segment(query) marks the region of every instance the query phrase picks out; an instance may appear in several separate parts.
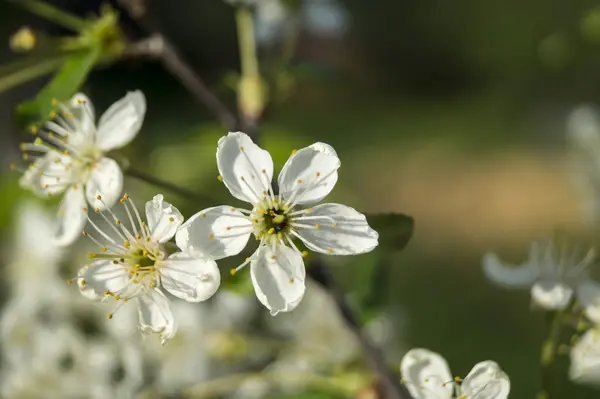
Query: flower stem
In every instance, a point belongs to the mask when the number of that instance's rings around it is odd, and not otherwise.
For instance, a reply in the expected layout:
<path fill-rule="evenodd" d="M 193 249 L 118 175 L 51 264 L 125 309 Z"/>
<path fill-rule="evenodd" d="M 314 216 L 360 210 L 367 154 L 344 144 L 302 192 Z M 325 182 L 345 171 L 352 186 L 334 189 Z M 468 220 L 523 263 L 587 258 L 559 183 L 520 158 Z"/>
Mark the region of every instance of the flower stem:
<path fill-rule="evenodd" d="M 553 379 L 551 374 L 552 368 L 560 338 L 562 323 L 563 325 L 563 319 L 567 312 L 565 308 L 554 313 L 549 324 L 550 327 L 548 337 L 543 343 L 541 349 L 541 357 L 540 361 L 541 367 L 541 389 L 537 396 L 537 399 L 549 399 L 549 385 Z"/>
<path fill-rule="evenodd" d="M 245 132 L 256 142 L 258 138 L 258 121 L 264 110 L 265 103 L 263 83 L 261 78 L 257 53 L 252 10 L 247 7 L 242 6 L 237 8 L 235 12 L 238 37 L 241 68 L 241 76 L 238 85 L 238 106 Z"/>
<path fill-rule="evenodd" d="M 22 6 L 33 13 L 37 15 L 64 27 L 71 29 L 74 31 L 80 31 L 85 29 L 88 23 L 83 19 L 75 15 L 62 10 L 44 2 L 33 0 L 19 0 L 12 3 Z"/>

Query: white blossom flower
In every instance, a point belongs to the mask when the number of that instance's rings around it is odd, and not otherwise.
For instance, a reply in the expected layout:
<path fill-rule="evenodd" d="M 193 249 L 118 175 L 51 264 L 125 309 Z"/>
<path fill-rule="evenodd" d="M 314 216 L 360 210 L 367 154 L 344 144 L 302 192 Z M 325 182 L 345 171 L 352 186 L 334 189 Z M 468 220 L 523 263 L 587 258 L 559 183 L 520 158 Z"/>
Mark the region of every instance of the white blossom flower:
<path fill-rule="evenodd" d="M 170 253 L 167 243 L 173 236 L 183 221 L 183 217 L 175 207 L 164 201 L 161 194 L 155 196 L 152 201 L 147 202 L 145 207 L 147 223 L 142 221 L 139 212 L 126 193 L 120 201 L 125 209 L 133 231 L 128 230 L 118 217 L 109 209 L 112 221 L 100 211 L 99 213 L 109 224 L 118 238 L 112 238 L 90 219 L 90 223 L 106 243 L 105 247 L 92 235 L 84 232 L 85 235 L 101 246 L 101 253 L 89 255 L 94 261 L 81 269 L 76 280 L 83 295 L 91 299 L 102 300 L 114 299 L 117 303 L 117 309 L 132 298 L 138 303 L 139 326 L 142 334 L 159 333 L 163 345 L 176 334 L 176 324 L 170 309 L 169 301 L 160 288 L 163 288 L 174 296 L 189 302 L 200 302 L 208 299 L 215 293 L 220 283 L 220 273 L 214 260 L 196 258 L 181 252 Z"/>
<path fill-rule="evenodd" d="M 507 399 L 510 389 L 510 379 L 500 368 L 498 364 L 492 361 L 484 361 L 476 364 L 464 379 L 453 377 L 446 361 L 441 355 L 426 349 L 411 349 L 402 359 L 400 368 L 404 383 L 414 399 L 448 399 L 456 397 L 462 399 Z"/>
<path fill-rule="evenodd" d="M 584 256 L 576 250 L 569 251 L 565 244 L 558 250 L 551 240 L 536 241 L 531 244 L 528 261 L 518 267 L 512 267 L 503 263 L 495 253 L 486 253 L 483 260 L 483 268 L 486 275 L 492 282 L 505 287 L 531 287 L 532 302 L 544 309 L 553 310 L 564 309 L 570 302 L 575 291 L 578 295 L 581 289 L 588 281 L 588 269 L 595 259 L 595 252 L 592 248 Z"/>
<path fill-rule="evenodd" d="M 80 210 L 86 206 L 86 200 L 93 208 L 113 207 L 122 192 L 123 175 L 116 161 L 104 155 L 109 151 L 123 147 L 133 139 L 141 127 L 146 110 L 145 96 L 139 91 L 129 93 L 122 99 L 112 105 L 100 118 L 97 128 L 94 119 L 94 110 L 92 104 L 84 94 L 76 94 L 68 104 L 56 103 L 57 110 L 51 112 L 50 119 L 41 128 L 35 127 L 31 131 L 38 137 L 31 143 L 21 144 L 24 159 L 33 161 L 20 179 L 21 186 L 43 196 L 49 196 L 64 193 L 58 212 L 58 226 L 56 240 L 57 245 L 68 245 L 76 239 L 85 225 L 86 217 Z M 96 201 L 97 195 L 102 195 L 104 201 Z"/>
<path fill-rule="evenodd" d="M 235 273 L 250 262 L 251 268 L 251 277 L 258 300 L 270 310 L 272 315 L 293 310 L 302 299 L 305 289 L 305 269 L 302 257 L 307 254 L 299 250 L 292 240 L 297 238 L 310 250 L 329 255 L 350 255 L 368 252 L 378 245 L 378 233 L 370 228 L 364 215 L 350 207 L 338 204 L 311 205 L 320 201 L 332 190 L 338 178 L 337 170 L 341 163 L 332 147 L 323 143 L 317 143 L 292 153 L 278 177 L 279 194 L 275 194 L 271 185 L 273 173 L 273 163 L 270 154 L 258 146 L 244 133 L 234 132 L 219 139 L 216 158 L 222 180 L 233 196 L 252 205 L 252 210 L 243 210 L 230 206 L 217 206 L 200 211 L 183 224 L 176 235 L 177 245 L 188 253 L 209 256 L 216 260 L 238 254 L 243 250 L 252 234 L 260 241 L 258 248 L 247 260 L 231 272 Z M 303 204 L 311 207 L 301 208 Z"/>
<path fill-rule="evenodd" d="M 570 354 L 571 363 L 569 373 L 570 378 L 573 382 L 590 385 L 600 386 L 600 330 L 595 328 L 587 331 L 577 342 L 572 348 Z"/>

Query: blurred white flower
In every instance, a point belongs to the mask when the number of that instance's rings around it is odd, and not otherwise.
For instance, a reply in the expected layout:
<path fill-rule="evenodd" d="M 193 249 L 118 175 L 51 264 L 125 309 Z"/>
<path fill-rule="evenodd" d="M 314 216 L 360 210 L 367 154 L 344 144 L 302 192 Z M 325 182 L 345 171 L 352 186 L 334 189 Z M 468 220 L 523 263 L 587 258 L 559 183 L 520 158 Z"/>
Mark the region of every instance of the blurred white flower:
<path fill-rule="evenodd" d="M 350 255 L 368 252 L 378 245 L 378 234 L 370 228 L 364 215 L 349 207 L 338 204 L 323 204 L 299 210 L 298 205 L 309 205 L 321 201 L 333 188 L 338 178 L 337 171 L 341 163 L 332 147 L 323 143 L 317 143 L 293 153 L 284 166 L 278 178 L 279 194 L 274 193 L 271 183 L 273 175 L 273 164 L 270 154 L 258 146 L 244 133 L 235 132 L 221 138 L 218 143 L 217 162 L 222 181 L 234 197 L 253 205 L 253 210 L 242 210 L 229 206 L 212 207 L 198 212 L 182 225 L 176 235 L 177 246 L 191 254 L 206 255 L 216 260 L 238 254 L 243 250 L 252 234 L 260 241 L 258 249 L 231 273 L 238 271 L 246 265 L 251 264 L 251 277 L 258 300 L 270 310 L 272 315 L 293 310 L 300 303 L 305 291 L 305 268 L 302 258 L 304 254 L 294 244 L 293 239 L 297 238 L 312 251 L 330 255 Z"/>
<path fill-rule="evenodd" d="M 11 252 L 6 267 L 6 276 L 10 291 L 10 295 L 0 317 L 0 338 L 5 360 L 16 364 L 31 355 L 31 341 L 35 331 L 43 321 L 48 322 L 65 321 L 68 317 L 68 305 L 70 298 L 68 290 L 58 275 L 58 266 L 62 256 L 62 250 L 53 244 L 53 219 L 41 206 L 32 201 L 26 201 L 16 209 L 16 221 L 14 239 L 6 252 Z"/>
<path fill-rule="evenodd" d="M 127 229 L 118 217 L 109 209 L 112 220 L 100 212 L 116 235 L 115 239 L 101 229 L 90 219 L 89 221 L 99 235 L 107 243 L 104 247 L 97 238 L 87 233 L 83 234 L 101 246 L 101 253 L 89 255 L 94 261 L 81 269 L 76 280 L 83 295 L 93 300 L 107 300 L 111 298 L 117 302 L 116 310 L 109 314 L 109 319 L 126 302 L 133 299 L 137 302 L 141 332 L 145 334 L 159 333 L 163 345 L 176 334 L 176 326 L 167 297 L 161 291 L 161 287 L 173 295 L 189 302 L 201 302 L 211 297 L 220 285 L 220 274 L 215 262 L 208 259 L 196 258 L 181 252 L 175 252 L 170 255 L 166 244 L 173 236 L 183 221 L 183 216 L 175 207 L 164 201 L 162 195 L 156 195 L 152 201 L 147 202 L 145 207 L 147 223 L 142 221 L 139 212 L 132 201 L 127 194 L 120 200 L 127 213 L 132 230 Z M 98 195 L 97 200 L 102 201 L 102 197 Z"/>
<path fill-rule="evenodd" d="M 410 350 L 402 359 L 400 368 L 404 384 L 415 399 L 450 399 L 456 397 L 462 399 L 507 399 L 510 389 L 510 379 L 500 368 L 498 364 L 492 361 L 486 361 L 477 363 L 463 380 L 455 379 L 452 375 L 445 359 L 440 355 L 426 349 L 418 349 Z"/>
<path fill-rule="evenodd" d="M 276 362 L 269 368 L 292 370 L 308 372 L 316 370 L 326 370 L 346 364 L 356 359 L 360 353 L 360 348 L 355 338 L 345 325 L 330 295 L 314 283 L 307 283 L 307 297 L 294 313 L 283 314 L 270 324 L 274 331 L 281 333 L 292 340 L 278 356 Z"/>
<path fill-rule="evenodd" d="M 138 352 L 127 347 L 122 348 L 106 341 L 87 341 L 70 327 L 65 326 L 57 328 L 41 328 L 36 331 L 31 346 L 31 355 L 19 363 L 5 366 L 0 377 L 0 393 L 3 398 L 81 398 L 132 397 L 141 383 L 142 362 Z"/>
<path fill-rule="evenodd" d="M 80 211 L 86 207 L 86 200 L 94 208 L 112 207 L 120 196 L 123 184 L 123 176 L 119 166 L 113 159 L 103 156 L 106 152 L 123 147 L 133 139 L 141 127 L 146 110 L 145 96 L 139 91 L 128 93 L 125 97 L 112 105 L 100 118 L 96 128 L 93 106 L 86 96 L 80 93 L 76 94 L 68 104 L 56 103 L 57 111 L 52 111 L 49 120 L 41 128 L 33 127 L 33 133 L 38 137 L 31 143 L 21 144 L 24 159 L 33 161 L 23 175 L 20 182 L 21 186 L 43 196 L 54 195 L 64 193 L 58 212 L 58 230 L 55 241 L 59 245 L 70 245 L 78 236 L 86 223 L 86 215 Z M 103 195 L 104 202 L 95 200 L 98 195 Z"/>
<path fill-rule="evenodd" d="M 339 0 L 307 0 L 303 2 L 303 19 L 305 28 L 313 34 L 319 36 L 326 36 L 337 37 L 342 36 L 348 31 L 350 23 L 350 13 Z"/>
<path fill-rule="evenodd" d="M 596 328 L 587 331 L 577 342 L 572 348 L 570 354 L 571 361 L 569 374 L 572 381 L 583 384 L 600 386 L 600 330 Z"/>
<path fill-rule="evenodd" d="M 552 240 L 535 241 L 531 244 L 528 261 L 517 267 L 503 263 L 495 253 L 486 253 L 483 259 L 483 269 L 487 277 L 493 282 L 499 285 L 512 288 L 526 288 L 531 287 L 532 302 L 544 309 L 553 310 L 563 309 L 570 303 L 574 292 L 581 294 L 580 288 L 589 282 L 588 277 L 588 270 L 595 260 L 595 252 L 592 248 L 584 255 L 575 250 L 569 250 L 565 243 L 560 249 L 556 248 Z"/>

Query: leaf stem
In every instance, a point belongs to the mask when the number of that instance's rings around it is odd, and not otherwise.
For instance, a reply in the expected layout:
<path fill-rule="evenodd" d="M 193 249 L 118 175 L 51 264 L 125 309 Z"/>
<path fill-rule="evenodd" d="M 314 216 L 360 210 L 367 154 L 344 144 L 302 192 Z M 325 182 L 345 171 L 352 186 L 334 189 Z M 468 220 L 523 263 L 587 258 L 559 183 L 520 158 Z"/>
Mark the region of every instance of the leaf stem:
<path fill-rule="evenodd" d="M 87 25 L 85 20 L 75 15 L 55 7 L 47 3 L 35 0 L 18 0 L 13 2 L 13 3 L 23 7 L 31 12 L 52 22 L 77 32 L 85 29 Z"/>

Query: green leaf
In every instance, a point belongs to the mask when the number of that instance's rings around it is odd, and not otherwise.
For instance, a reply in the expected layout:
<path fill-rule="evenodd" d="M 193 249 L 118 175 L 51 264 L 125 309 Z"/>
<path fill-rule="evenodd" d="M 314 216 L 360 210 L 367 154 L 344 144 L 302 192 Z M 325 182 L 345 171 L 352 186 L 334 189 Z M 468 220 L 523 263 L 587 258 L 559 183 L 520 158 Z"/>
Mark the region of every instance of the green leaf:
<path fill-rule="evenodd" d="M 78 89 L 83 85 L 88 75 L 98 60 L 101 52 L 97 49 L 93 49 L 85 53 L 74 56 L 67 60 L 53 78 L 42 90 L 35 99 L 24 103 L 19 106 L 17 110 L 17 116 L 20 122 L 25 124 L 38 123 L 46 120 L 51 112 L 54 108 L 52 104 L 53 99 L 60 101 L 65 101 L 75 94 Z"/>
<path fill-rule="evenodd" d="M 402 214 L 390 213 L 388 214 L 375 214 L 367 215 L 367 219 L 371 227 L 379 233 L 379 245 L 376 250 L 400 251 L 408 244 L 413 234 L 414 226 L 414 218 Z"/>

